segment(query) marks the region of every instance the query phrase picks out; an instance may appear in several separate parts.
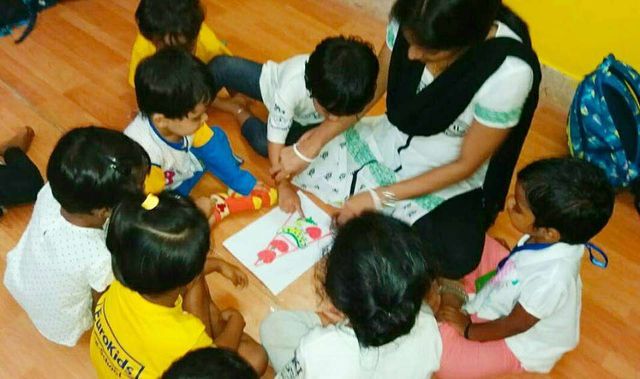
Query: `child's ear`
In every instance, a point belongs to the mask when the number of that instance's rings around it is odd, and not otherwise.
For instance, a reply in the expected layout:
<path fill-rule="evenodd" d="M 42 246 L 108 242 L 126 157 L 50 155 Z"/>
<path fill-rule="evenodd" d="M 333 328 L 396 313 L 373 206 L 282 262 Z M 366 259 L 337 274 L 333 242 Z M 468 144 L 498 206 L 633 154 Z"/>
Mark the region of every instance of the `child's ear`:
<path fill-rule="evenodd" d="M 103 220 L 107 220 L 110 216 L 112 212 L 113 211 L 109 208 L 98 208 L 100 209 L 95 209 L 91 211 L 91 214 L 96 217 Z"/>
<path fill-rule="evenodd" d="M 151 119 L 154 125 L 159 128 L 166 128 L 167 124 L 167 119 L 164 115 L 157 113 L 153 113 L 151 117 Z"/>
<path fill-rule="evenodd" d="M 548 227 L 542 227 L 537 229 L 539 233 L 544 239 L 546 241 L 549 243 L 555 243 L 560 241 L 561 237 L 561 236 L 558 230 L 554 228 Z"/>

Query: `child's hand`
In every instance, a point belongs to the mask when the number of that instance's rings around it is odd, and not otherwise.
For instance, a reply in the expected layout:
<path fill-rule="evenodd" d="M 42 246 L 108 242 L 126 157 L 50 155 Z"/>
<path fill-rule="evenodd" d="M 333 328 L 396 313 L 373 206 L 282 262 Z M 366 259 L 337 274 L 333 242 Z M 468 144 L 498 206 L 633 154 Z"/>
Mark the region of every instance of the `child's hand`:
<path fill-rule="evenodd" d="M 279 206 L 284 212 L 288 213 L 292 213 L 297 211 L 302 217 L 303 215 L 300 199 L 295 188 L 294 188 L 292 184 L 287 181 L 283 181 L 278 184 L 279 200 Z"/>
<path fill-rule="evenodd" d="M 263 182 L 259 181 L 257 181 L 252 191 L 261 191 L 265 192 L 269 191 L 269 187 L 266 186 Z"/>
<path fill-rule="evenodd" d="M 222 262 L 219 273 L 232 282 L 236 287 L 241 288 L 245 288 L 248 283 L 248 278 L 246 274 L 242 270 L 236 266 L 223 261 Z"/>
<path fill-rule="evenodd" d="M 194 202 L 197 208 L 201 210 L 207 218 L 208 220 L 211 215 L 212 206 L 211 199 L 208 197 L 204 196 L 198 198 L 194 200 Z"/>
<path fill-rule="evenodd" d="M 448 323 L 458 331 L 460 335 L 464 335 L 464 330 L 471 321 L 470 316 L 462 312 L 461 310 L 451 306 L 447 306 L 443 305 L 440 309 L 437 314 L 437 319 L 440 321 L 445 321 Z"/>
<path fill-rule="evenodd" d="M 205 264 L 204 273 L 206 275 L 216 271 L 232 282 L 236 287 L 245 288 L 248 283 L 248 277 L 243 271 L 236 266 L 229 263 L 219 258 L 215 257 L 215 253 L 211 252 L 207 255 L 207 260 Z"/>
<path fill-rule="evenodd" d="M 242 330 L 246 324 L 244 319 L 241 313 L 237 310 L 233 308 L 229 308 L 221 312 L 221 317 L 225 323 L 228 323 L 232 321 L 238 323 L 242 324 Z"/>

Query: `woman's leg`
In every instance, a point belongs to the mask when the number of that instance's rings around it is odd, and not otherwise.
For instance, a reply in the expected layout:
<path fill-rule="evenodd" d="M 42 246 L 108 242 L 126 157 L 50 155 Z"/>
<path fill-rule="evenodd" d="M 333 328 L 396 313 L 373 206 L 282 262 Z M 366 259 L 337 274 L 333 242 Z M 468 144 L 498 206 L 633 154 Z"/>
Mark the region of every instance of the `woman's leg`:
<path fill-rule="evenodd" d="M 471 272 L 477 267 L 481 257 L 485 238 L 486 229 L 484 225 L 483 200 L 482 189 L 477 189 L 454 197 L 446 201 L 414 223 L 413 227 L 419 234 L 425 244 L 426 251 L 436 262 L 441 276 L 450 279 L 459 279 Z"/>
<path fill-rule="evenodd" d="M 268 315 L 262 322 L 260 326 L 260 337 L 262 344 L 266 350 L 272 365 L 277 373 L 288 363 L 294 358 L 295 352 L 301 339 L 314 328 L 322 325 L 321 320 L 315 312 L 307 311 L 277 311 Z"/>
<path fill-rule="evenodd" d="M 258 101 L 262 101 L 262 98 L 259 84 L 262 68 L 262 64 L 253 61 L 238 57 L 230 56 L 217 56 L 211 60 L 207 66 L 212 75 L 214 80 L 216 93 L 223 87 L 229 91 L 238 92 Z"/>
<path fill-rule="evenodd" d="M 11 147 L 4 152 L 4 160 L 7 165 L 0 165 L 0 206 L 9 206 L 34 202 L 39 191 L 43 185 L 43 180 L 38 169 L 23 151 L 19 148 L 15 147 Z"/>
<path fill-rule="evenodd" d="M 456 379 L 489 378 L 495 377 L 500 375 L 523 372 L 523 368 L 518 360 L 508 347 L 504 339 L 500 340 L 485 342 L 470 341 L 461 336 L 454 328 L 444 323 L 439 325 L 443 346 L 440 368 L 436 375 L 440 379 Z"/>

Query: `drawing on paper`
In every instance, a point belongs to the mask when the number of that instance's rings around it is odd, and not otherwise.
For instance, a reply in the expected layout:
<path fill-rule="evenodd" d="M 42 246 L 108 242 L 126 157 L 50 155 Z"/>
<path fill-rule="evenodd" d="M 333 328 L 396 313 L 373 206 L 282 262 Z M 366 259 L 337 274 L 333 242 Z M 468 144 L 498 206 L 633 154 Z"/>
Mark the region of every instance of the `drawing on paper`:
<path fill-rule="evenodd" d="M 300 217 L 290 224 L 288 219 L 285 223 L 277 232 L 266 248 L 258 252 L 255 266 L 266 264 L 270 264 L 279 258 L 287 254 L 293 253 L 299 250 L 304 249 L 310 245 L 322 239 L 331 235 L 331 231 L 324 231 L 312 217 Z"/>

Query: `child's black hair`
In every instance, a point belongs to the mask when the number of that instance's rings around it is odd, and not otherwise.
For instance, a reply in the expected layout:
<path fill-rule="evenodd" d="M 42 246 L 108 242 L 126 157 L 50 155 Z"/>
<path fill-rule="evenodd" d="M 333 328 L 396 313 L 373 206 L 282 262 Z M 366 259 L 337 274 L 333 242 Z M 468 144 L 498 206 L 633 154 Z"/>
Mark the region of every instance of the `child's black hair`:
<path fill-rule="evenodd" d="M 193 45 L 197 39 L 202 24 L 204 20 L 204 10 L 199 0 L 141 0 L 136 10 L 135 17 L 140 33 L 146 38 L 151 41 L 171 41 L 170 45 L 180 45 L 180 39 L 184 39 L 184 45 Z"/>
<path fill-rule="evenodd" d="M 384 345 L 403 335 L 408 334 L 414 325 L 425 295 L 429 289 L 434 276 L 431 266 L 427 263 L 421 240 L 408 225 L 391 217 L 376 213 L 365 213 L 348 222 L 339 229 L 333 245 L 324 262 L 324 291 L 335 307 L 347 317 L 361 346 L 366 347 Z"/>
<path fill-rule="evenodd" d="M 236 353 L 232 351 L 220 348 L 207 347 L 192 351 L 173 363 L 162 376 L 162 379 L 258 379 L 258 375 L 246 361 Z"/>
<path fill-rule="evenodd" d="M 155 113 L 160 114 L 170 119 L 182 119 L 195 109 L 197 105 L 202 103 L 206 105 L 214 99 L 213 86 L 213 80 L 204 63 L 183 49 L 173 48 L 165 48 L 151 56 L 143 59 L 136 69 L 135 78 L 135 89 L 138 106 L 142 114 L 148 117 Z"/>
<path fill-rule="evenodd" d="M 149 156 L 139 144 L 120 132 L 96 126 L 90 126 L 73 129 L 66 133 L 57 143 L 50 157 L 47 168 L 47 176 L 54 197 L 67 212 L 74 213 L 87 214 L 94 210 L 115 207 L 125 194 L 142 192 L 144 179 L 150 168 Z"/>
<path fill-rule="evenodd" d="M 307 89 L 315 100 L 330 113 L 337 116 L 353 115 L 362 111 L 375 95 L 376 85 L 379 68 L 379 63 L 371 45 L 359 38 L 339 36 L 327 38 L 320 42 L 310 56 L 305 69 L 305 80 Z"/>
<path fill-rule="evenodd" d="M 391 9 L 391 17 L 399 22 L 401 28 L 400 32 L 407 31 L 421 47 L 437 50 L 451 50 L 469 47 L 480 43 L 485 40 L 499 12 L 501 0 L 397 0 Z"/>
<path fill-rule="evenodd" d="M 561 237 L 560 241 L 570 244 L 586 243 L 600 231 L 607 223 L 613 211 L 615 194 L 604 173 L 600 168 L 581 160 L 573 158 L 548 158 L 531 163 L 518 173 L 518 183 L 522 186 L 529 206 L 535 218 L 535 226 L 554 228 L 559 232 Z"/>
<path fill-rule="evenodd" d="M 171 193 L 165 192 L 158 195 L 159 203 L 155 208 L 148 210 L 142 207 L 144 196 L 130 197 L 121 202 L 115 209 L 111 217 L 107 234 L 107 246 L 111 253 L 114 276 L 125 286 L 141 294 L 160 294 L 188 284 L 202 272 L 210 245 L 210 230 L 205 216 L 194 204 L 191 199 Z"/>

